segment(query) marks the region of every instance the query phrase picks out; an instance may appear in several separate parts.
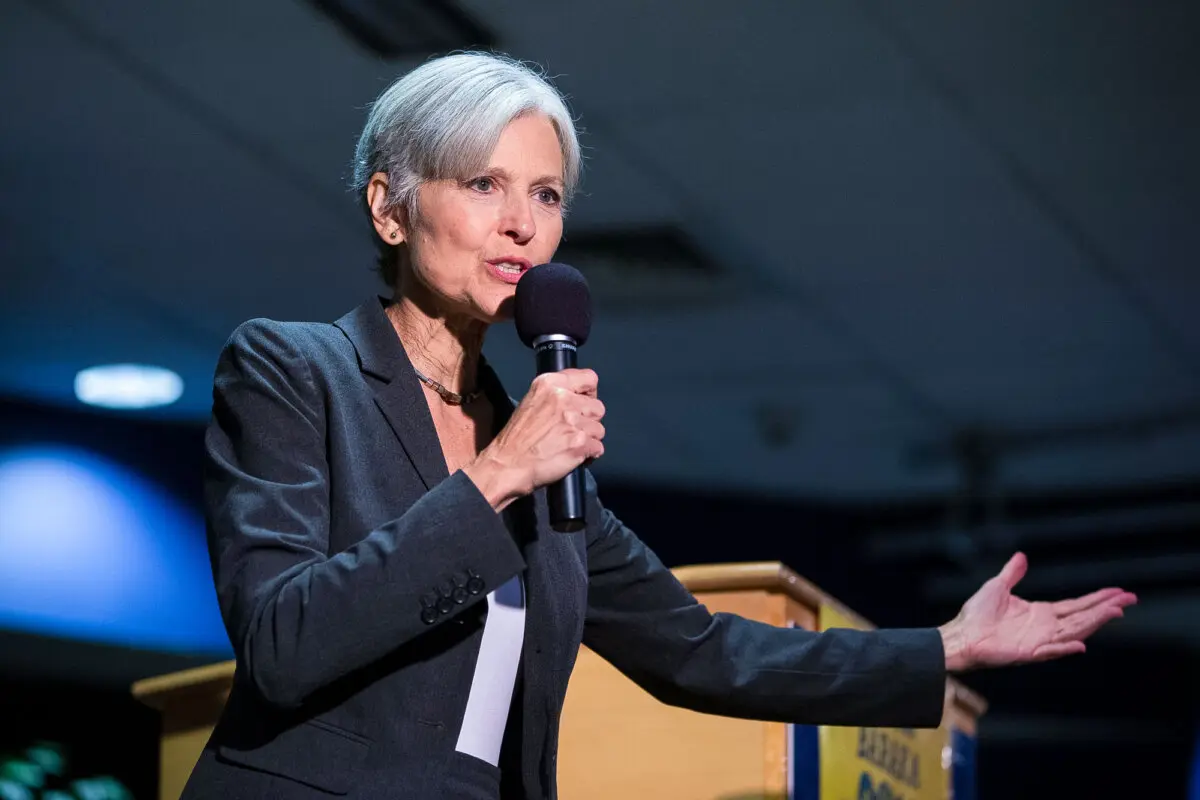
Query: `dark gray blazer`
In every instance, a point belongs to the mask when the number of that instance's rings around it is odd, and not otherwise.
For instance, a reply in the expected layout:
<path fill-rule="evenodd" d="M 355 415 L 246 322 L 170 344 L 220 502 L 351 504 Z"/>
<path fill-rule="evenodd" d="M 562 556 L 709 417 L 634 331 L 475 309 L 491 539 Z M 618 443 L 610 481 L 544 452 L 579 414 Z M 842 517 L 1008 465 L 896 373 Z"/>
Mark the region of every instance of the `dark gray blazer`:
<path fill-rule="evenodd" d="M 237 659 L 235 686 L 183 796 L 187 798 L 310 798 L 345 795 L 357 798 L 554 798 L 560 710 L 581 641 L 663 702 L 719 715 L 804 723 L 931 727 L 941 720 L 946 676 L 941 638 L 935 629 L 810 633 L 708 612 L 634 534 L 601 505 L 588 475 L 588 526 L 575 535 L 551 531 L 541 490 L 498 516 L 464 473 L 449 475 L 421 387 L 378 297 L 373 298 L 332 325 L 251 320 L 238 328 L 220 355 L 214 382 L 213 416 L 206 438 L 206 495 L 210 549 L 219 603 Z M 501 769 L 455 750 L 487 609 L 486 594 L 520 573 L 526 585 L 527 616 L 520 680 Z M 486 363 L 479 378 L 504 424 L 513 404 Z"/>

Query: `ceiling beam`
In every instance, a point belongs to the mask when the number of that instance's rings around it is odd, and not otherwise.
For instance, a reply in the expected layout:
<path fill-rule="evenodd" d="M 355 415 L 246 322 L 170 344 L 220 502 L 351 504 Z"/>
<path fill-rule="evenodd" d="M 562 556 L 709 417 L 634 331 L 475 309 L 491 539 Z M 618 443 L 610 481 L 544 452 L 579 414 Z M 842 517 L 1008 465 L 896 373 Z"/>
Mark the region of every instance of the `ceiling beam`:
<path fill-rule="evenodd" d="M 1020 522 L 1004 521 L 995 523 L 1007 545 L 1012 546 L 1080 541 L 1127 536 L 1135 538 L 1140 534 L 1155 528 L 1193 526 L 1200 530 L 1200 502 L 1186 502 L 1157 507 L 1107 510 L 1098 512 L 1073 514 Z M 964 541 L 978 538 L 986 540 L 991 534 L 990 526 L 985 524 L 978 529 L 954 527 L 936 530 L 876 533 L 867 538 L 866 547 L 868 557 L 877 560 L 917 559 L 960 552 Z"/>
<path fill-rule="evenodd" d="M 1092 590 L 1107 586 L 1122 586 L 1182 580 L 1192 578 L 1200 582 L 1200 553 L 1190 553 L 1124 558 L 1085 560 L 1063 564 L 1049 564 L 1032 567 L 1020 585 L 1022 590 L 1031 594 L 1050 593 L 1058 594 Z M 951 575 L 940 575 L 929 578 L 923 586 L 925 596 L 930 600 L 948 602 L 963 602 L 977 590 L 982 581 L 991 577 L 995 573 L 981 568 Z"/>

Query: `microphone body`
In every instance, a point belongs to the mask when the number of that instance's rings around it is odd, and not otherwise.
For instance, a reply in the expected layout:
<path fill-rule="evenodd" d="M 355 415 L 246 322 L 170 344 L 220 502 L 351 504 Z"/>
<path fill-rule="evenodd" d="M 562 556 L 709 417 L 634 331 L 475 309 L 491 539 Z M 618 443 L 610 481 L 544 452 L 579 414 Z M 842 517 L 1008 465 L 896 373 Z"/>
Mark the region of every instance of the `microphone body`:
<path fill-rule="evenodd" d="M 577 350 L 589 339 L 592 317 L 592 305 L 589 287 L 582 273 L 569 265 L 551 262 L 529 269 L 517 282 L 514 301 L 514 319 L 520 341 L 535 351 L 536 372 L 540 374 L 575 368 L 577 363 Z M 584 529 L 586 504 L 584 468 L 578 467 L 561 479 L 546 487 L 550 526 L 558 532 L 570 533 Z"/>
<path fill-rule="evenodd" d="M 585 502 L 583 469 L 579 467 L 546 488 L 550 522 L 553 529 L 560 532 L 575 532 L 585 527 Z M 577 366 L 577 342 L 570 336 L 563 334 L 551 334 L 537 337 L 533 342 L 537 374 L 573 369 Z"/>

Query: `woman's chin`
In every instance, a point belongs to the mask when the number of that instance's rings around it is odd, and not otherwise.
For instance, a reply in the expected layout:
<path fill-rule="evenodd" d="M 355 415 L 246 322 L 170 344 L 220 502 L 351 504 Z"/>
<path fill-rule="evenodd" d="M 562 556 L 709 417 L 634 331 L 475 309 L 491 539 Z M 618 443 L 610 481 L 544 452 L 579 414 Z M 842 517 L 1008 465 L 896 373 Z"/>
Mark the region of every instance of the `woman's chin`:
<path fill-rule="evenodd" d="M 514 315 L 515 299 L 515 293 L 505 298 L 498 303 L 493 310 L 492 317 L 492 323 L 512 321 Z"/>
<path fill-rule="evenodd" d="M 479 297 L 476 306 L 481 313 L 481 317 L 490 324 L 509 321 L 513 318 L 515 301 L 515 286 L 496 292 L 489 292 L 487 297 Z"/>

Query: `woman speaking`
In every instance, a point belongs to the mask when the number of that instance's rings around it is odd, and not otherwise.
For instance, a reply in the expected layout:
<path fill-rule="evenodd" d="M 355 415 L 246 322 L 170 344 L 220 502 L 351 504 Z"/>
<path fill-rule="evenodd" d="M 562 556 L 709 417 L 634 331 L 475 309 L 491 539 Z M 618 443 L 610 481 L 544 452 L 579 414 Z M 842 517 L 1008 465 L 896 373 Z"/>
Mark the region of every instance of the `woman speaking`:
<path fill-rule="evenodd" d="M 388 297 L 372 298 L 331 325 L 251 320 L 234 331 L 216 366 L 212 419 L 206 435 L 206 509 L 216 590 L 237 663 L 233 690 L 183 796 L 226 800 L 319 797 L 541 800 L 554 797 L 559 717 L 579 644 L 586 644 L 662 702 L 714 714 L 811 724 L 930 727 L 940 724 L 947 671 L 1036 661 L 1084 651 L 1083 640 L 1135 599 L 1118 588 L 1056 603 L 1028 603 L 1010 593 L 1026 568 L 1019 554 L 942 628 L 812 633 L 706 611 L 636 536 L 602 505 L 590 474 L 586 476 L 586 525 L 576 533 L 556 533 L 548 524 L 545 488 L 604 453 L 603 412 L 595 374 L 585 368 L 540 375 L 516 405 L 480 354 L 489 325 L 509 318 L 517 283 L 532 268 L 550 261 L 562 237 L 564 212 L 580 177 L 580 154 L 573 121 L 560 95 L 542 76 L 519 62 L 488 54 L 458 54 L 427 62 L 388 87 L 373 105 L 355 153 L 355 186 L 373 228 Z"/>

